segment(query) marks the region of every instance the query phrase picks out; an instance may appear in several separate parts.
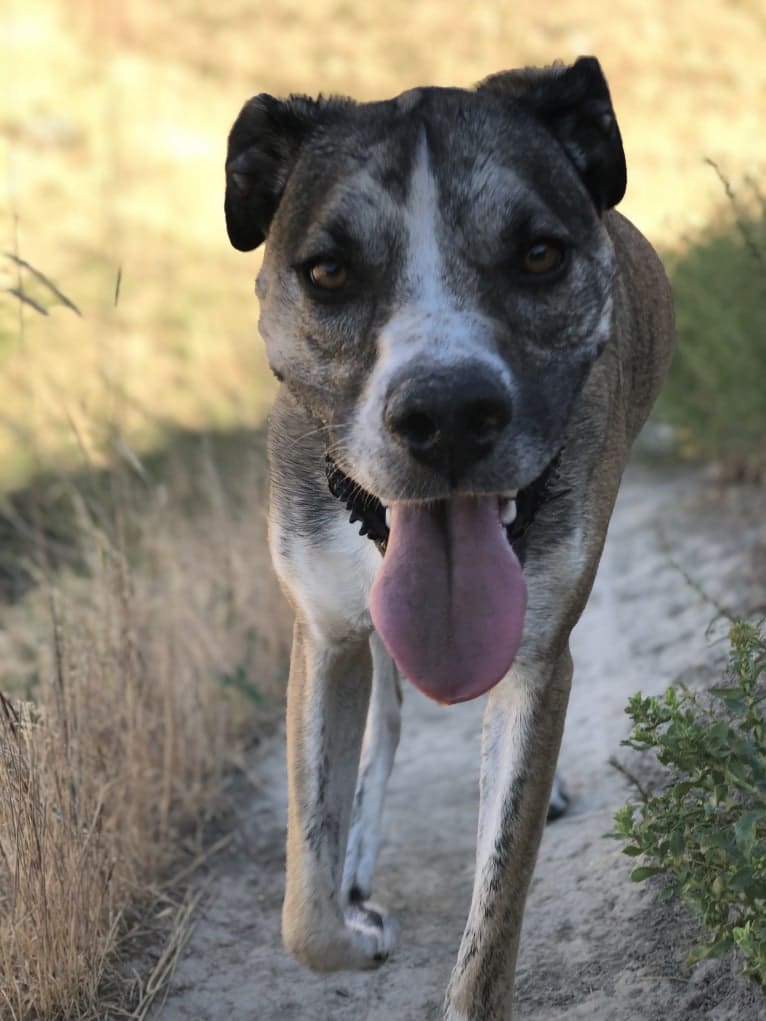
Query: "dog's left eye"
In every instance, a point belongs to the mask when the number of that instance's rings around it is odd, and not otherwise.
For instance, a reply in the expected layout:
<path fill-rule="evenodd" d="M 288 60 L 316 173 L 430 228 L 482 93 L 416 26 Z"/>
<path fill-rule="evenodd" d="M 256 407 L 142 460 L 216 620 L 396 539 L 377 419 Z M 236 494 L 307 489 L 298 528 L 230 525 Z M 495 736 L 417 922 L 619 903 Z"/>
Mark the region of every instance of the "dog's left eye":
<path fill-rule="evenodd" d="M 327 291 L 337 291 L 343 288 L 348 281 L 349 273 L 348 267 L 338 260 L 327 258 L 311 263 L 307 268 L 307 275 L 312 284 L 319 289 Z"/>
<path fill-rule="evenodd" d="M 522 268 L 525 273 L 538 276 L 550 273 L 557 269 L 562 265 L 565 255 L 564 250 L 557 243 L 550 241 L 541 241 L 534 244 L 527 249 L 522 258 Z"/>

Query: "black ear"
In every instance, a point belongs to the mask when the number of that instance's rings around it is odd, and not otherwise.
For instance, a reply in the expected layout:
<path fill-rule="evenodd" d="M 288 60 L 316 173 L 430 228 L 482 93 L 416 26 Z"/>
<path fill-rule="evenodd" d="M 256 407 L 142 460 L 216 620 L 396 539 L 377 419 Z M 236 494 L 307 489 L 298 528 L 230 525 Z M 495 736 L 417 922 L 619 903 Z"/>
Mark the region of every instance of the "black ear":
<path fill-rule="evenodd" d="M 496 75 L 487 80 L 478 87 L 517 100 L 543 122 L 558 140 L 578 170 L 599 212 L 612 207 L 620 201 L 625 193 L 627 176 L 623 147 L 607 84 L 598 61 L 595 57 L 580 57 L 571 67 L 555 66 L 543 69 L 528 69 Z"/>
<path fill-rule="evenodd" d="M 229 134 L 226 167 L 225 213 L 228 235 L 233 246 L 242 251 L 249 251 L 259 246 L 265 239 L 291 171 L 297 159 L 301 147 L 323 118 L 328 105 L 323 99 L 315 100 L 301 96 L 293 96 L 283 102 L 265 93 L 249 100 L 242 109 Z"/>

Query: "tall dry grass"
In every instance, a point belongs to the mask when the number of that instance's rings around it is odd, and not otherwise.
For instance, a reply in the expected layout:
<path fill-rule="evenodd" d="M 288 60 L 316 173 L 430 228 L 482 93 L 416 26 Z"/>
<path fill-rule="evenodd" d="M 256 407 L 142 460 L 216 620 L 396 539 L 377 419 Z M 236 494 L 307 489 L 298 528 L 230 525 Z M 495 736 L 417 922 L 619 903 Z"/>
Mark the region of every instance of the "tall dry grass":
<path fill-rule="evenodd" d="M 38 645 L 4 634 L 5 665 L 0 670 L 0 687 L 9 690 L 23 671 L 36 677 L 33 702 L 2 696 L 0 710 L 0 1018 L 22 1021 L 105 1017 L 105 995 L 126 1003 L 119 989 L 119 949 L 141 910 L 149 911 L 149 893 L 177 861 L 182 837 L 198 831 L 216 812 L 233 737 L 252 722 L 253 712 L 225 682 L 227 676 L 248 677 L 261 695 L 277 704 L 279 676 L 287 654 L 288 614 L 276 592 L 265 555 L 263 514 L 258 481 L 248 478 L 246 451 L 235 498 L 222 485 L 211 453 L 203 450 L 194 464 L 177 472 L 175 482 L 139 487 L 116 480 L 109 505 L 94 511 L 75 495 L 81 562 L 77 571 L 46 572 L 44 550 L 36 568 L 40 584 L 17 610 Z M 196 508 L 178 511 L 191 492 L 196 493 Z M 180 486 L 177 476 L 194 476 Z"/>

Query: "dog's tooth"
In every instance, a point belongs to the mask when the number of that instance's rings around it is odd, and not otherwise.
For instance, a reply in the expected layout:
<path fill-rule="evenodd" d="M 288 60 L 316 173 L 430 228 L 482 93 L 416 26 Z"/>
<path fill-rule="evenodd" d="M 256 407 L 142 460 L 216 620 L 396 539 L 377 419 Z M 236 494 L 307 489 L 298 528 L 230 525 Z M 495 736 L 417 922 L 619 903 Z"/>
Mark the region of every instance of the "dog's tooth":
<path fill-rule="evenodd" d="M 514 501 L 518 493 L 518 489 L 503 491 L 500 495 L 501 500 L 507 500 Z"/>
<path fill-rule="evenodd" d="M 501 503 L 500 510 L 500 520 L 503 525 L 507 527 L 513 523 L 517 514 L 516 499 L 506 499 Z"/>
<path fill-rule="evenodd" d="M 385 506 L 385 523 L 386 527 L 390 528 L 390 508 Z"/>

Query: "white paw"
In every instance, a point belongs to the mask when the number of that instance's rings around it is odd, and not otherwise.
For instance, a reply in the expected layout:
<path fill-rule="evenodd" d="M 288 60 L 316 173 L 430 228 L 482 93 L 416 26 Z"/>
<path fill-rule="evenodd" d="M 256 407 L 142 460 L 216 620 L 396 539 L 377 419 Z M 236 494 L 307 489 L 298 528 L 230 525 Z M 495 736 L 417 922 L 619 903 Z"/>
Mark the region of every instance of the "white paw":
<path fill-rule="evenodd" d="M 398 925 L 394 918 L 372 905 L 351 904 L 346 909 L 343 918 L 329 927 L 297 925 L 284 927 L 283 936 L 286 949 L 306 966 L 315 972 L 328 972 L 342 970 L 367 970 L 377 968 L 385 962 L 396 944 L 398 936 Z"/>
<path fill-rule="evenodd" d="M 383 963 L 394 949 L 398 941 L 399 931 L 398 923 L 395 918 L 373 903 L 351 903 L 345 910 L 346 926 L 366 937 L 374 939 L 376 944 L 373 966 Z"/>

